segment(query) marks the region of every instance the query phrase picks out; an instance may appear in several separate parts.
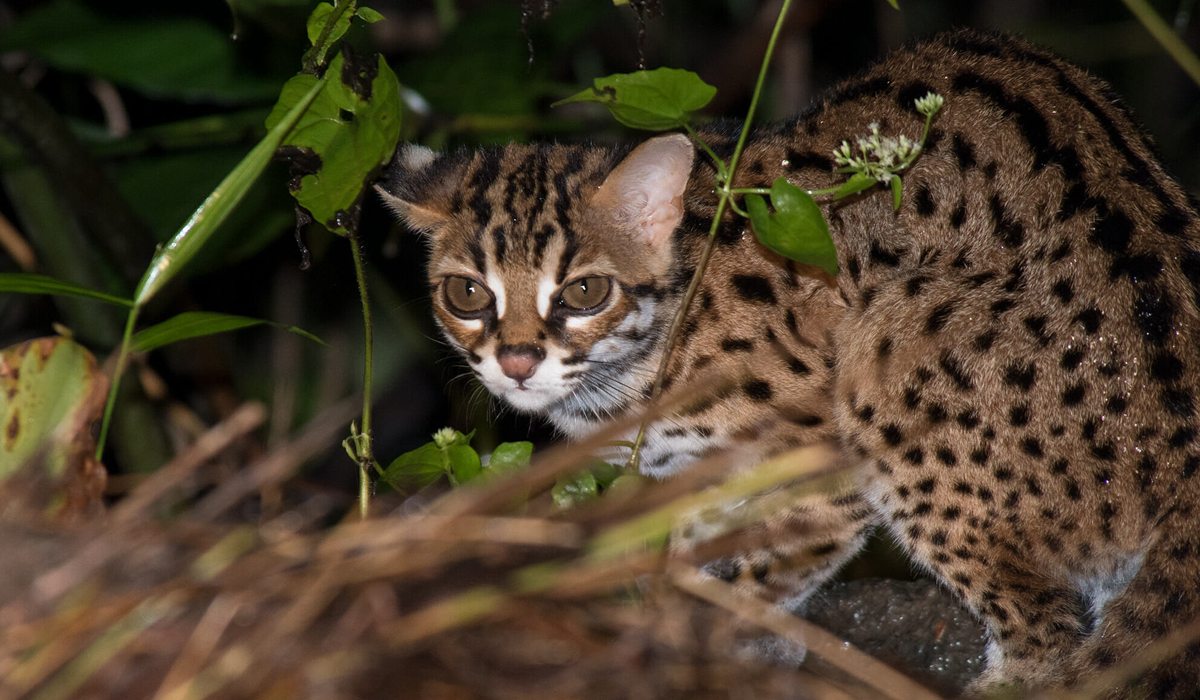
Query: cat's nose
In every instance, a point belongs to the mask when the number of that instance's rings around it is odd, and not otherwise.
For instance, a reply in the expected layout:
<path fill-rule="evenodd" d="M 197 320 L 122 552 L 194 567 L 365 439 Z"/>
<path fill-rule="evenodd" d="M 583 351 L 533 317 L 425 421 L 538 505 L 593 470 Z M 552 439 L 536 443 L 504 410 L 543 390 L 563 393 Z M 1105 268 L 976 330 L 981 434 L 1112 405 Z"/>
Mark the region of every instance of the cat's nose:
<path fill-rule="evenodd" d="M 538 366 L 545 356 L 544 349 L 531 345 L 518 346 L 501 348 L 497 353 L 497 360 L 504 374 L 520 383 L 532 377 Z"/>

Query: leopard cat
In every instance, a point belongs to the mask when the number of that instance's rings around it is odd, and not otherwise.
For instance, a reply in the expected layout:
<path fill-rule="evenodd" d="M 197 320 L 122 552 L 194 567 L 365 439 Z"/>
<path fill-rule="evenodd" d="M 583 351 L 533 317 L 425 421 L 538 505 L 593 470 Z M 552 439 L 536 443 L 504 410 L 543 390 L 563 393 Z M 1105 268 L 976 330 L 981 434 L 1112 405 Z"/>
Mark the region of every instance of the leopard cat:
<path fill-rule="evenodd" d="M 783 507 L 762 529 L 762 547 L 709 569 L 745 587 L 794 604 L 856 552 L 879 523 L 985 622 L 989 637 L 987 670 L 976 688 L 1074 686 L 1124 662 L 1200 616 L 1200 218 L 1183 189 L 1163 169 L 1148 138 L 1107 86 L 1053 54 L 1009 36 L 960 30 L 903 48 L 830 92 L 794 119 L 753 129 L 735 185 L 764 188 L 781 176 L 808 190 L 838 185 L 833 149 L 878 125 L 881 133 L 919 139 L 925 122 L 913 102 L 931 91 L 946 98 L 922 153 L 903 177 L 903 202 L 896 212 L 886 186 L 838 201 L 821 199 L 841 268 L 835 278 L 761 247 L 743 219 L 727 216 L 668 369 L 670 385 L 731 373 L 735 383 L 652 423 L 641 468 L 655 477 L 669 477 L 717 450 L 740 447 L 750 461 L 802 445 L 832 440 L 855 473 L 854 487 L 835 496 Z M 378 190 L 400 219 L 425 235 L 432 253 L 428 273 L 436 321 L 487 389 L 516 409 L 543 416 L 568 437 L 581 438 L 645 405 L 669 324 L 698 261 L 715 208 L 714 166 L 686 136 L 653 137 L 634 148 L 540 143 L 441 156 L 412 145 L 401 149 Z M 1200 647 L 1193 634 L 1140 676 L 1107 690 L 1114 697 L 1184 698 L 1200 696 Z M 701 132 L 717 155 L 730 158 L 740 126 L 718 124 Z"/>

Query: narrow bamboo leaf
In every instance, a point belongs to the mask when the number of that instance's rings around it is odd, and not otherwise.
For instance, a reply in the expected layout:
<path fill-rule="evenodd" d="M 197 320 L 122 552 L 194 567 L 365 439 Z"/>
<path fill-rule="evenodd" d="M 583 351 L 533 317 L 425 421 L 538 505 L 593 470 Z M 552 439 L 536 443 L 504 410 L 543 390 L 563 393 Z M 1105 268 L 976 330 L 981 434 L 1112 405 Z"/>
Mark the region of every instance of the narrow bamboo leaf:
<path fill-rule="evenodd" d="M 381 479 L 402 493 L 410 494 L 432 483 L 447 473 L 449 468 L 449 463 L 445 452 L 434 443 L 430 442 L 395 459 L 386 469 L 381 471 Z"/>
<path fill-rule="evenodd" d="M 469 483 L 482 473 L 481 459 L 476 451 L 468 445 L 453 445 L 445 449 L 445 453 L 448 460 L 451 473 L 459 485 Z"/>
<path fill-rule="evenodd" d="M 508 442 L 499 444 L 492 453 L 486 469 L 499 472 L 523 469 L 529 465 L 533 450 L 533 443 L 526 441 L 520 442 Z"/>
<path fill-rule="evenodd" d="M 900 8 L 899 7 L 898 0 L 887 0 L 889 4 L 893 7 L 893 9 L 899 10 Z"/>
<path fill-rule="evenodd" d="M 878 180 L 862 172 L 856 172 L 834 192 L 833 198 L 838 199 L 861 192 L 873 186 Z"/>
<path fill-rule="evenodd" d="M 324 86 L 324 78 L 314 84 L 210 195 L 193 214 L 171 241 L 159 250 L 135 292 L 134 304 L 140 308 L 183 268 L 242 199 L 269 163 L 282 140 L 305 112 Z"/>
<path fill-rule="evenodd" d="M 658 131 L 680 128 L 688 122 L 690 113 L 704 107 L 716 93 L 716 88 L 707 84 L 694 73 L 677 69 L 659 68 L 654 70 L 612 75 L 594 79 L 594 87 L 557 102 L 554 106 L 575 102 L 596 102 L 604 105 L 619 122 L 633 128 Z"/>
<path fill-rule="evenodd" d="M 42 275 L 23 273 L 0 273 L 0 292 L 12 292 L 34 294 L 47 294 L 92 299 L 123 306 L 132 307 L 134 301 L 92 290 L 69 282 Z"/>
<path fill-rule="evenodd" d="M 894 211 L 899 211 L 901 206 L 902 192 L 902 179 L 898 176 L 893 176 L 891 182 L 891 186 L 894 202 Z"/>
<path fill-rule="evenodd" d="M 788 258 L 819 267 L 832 275 L 836 275 L 838 270 L 836 251 L 823 215 L 813 198 L 800 188 L 787 182 L 785 178 L 777 178 L 771 189 L 771 204 L 775 210 L 773 214 L 768 211 L 764 198 L 758 195 L 746 195 L 746 202 L 752 225 L 759 240 L 767 247 Z"/>
<path fill-rule="evenodd" d="M 167 320 L 138 332 L 131 341 L 134 351 L 146 352 L 181 340 L 230 331 L 257 325 L 268 324 L 297 334 L 324 345 L 319 338 L 297 327 L 264 320 L 241 316 L 209 312 L 184 312 Z"/>

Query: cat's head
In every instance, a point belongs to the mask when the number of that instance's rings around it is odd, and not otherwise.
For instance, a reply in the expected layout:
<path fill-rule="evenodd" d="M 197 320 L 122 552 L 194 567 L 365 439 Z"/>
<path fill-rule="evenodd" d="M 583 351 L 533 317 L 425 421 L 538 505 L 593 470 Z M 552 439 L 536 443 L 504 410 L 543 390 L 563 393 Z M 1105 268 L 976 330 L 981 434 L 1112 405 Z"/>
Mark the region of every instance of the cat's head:
<path fill-rule="evenodd" d="M 598 401 L 597 412 L 612 412 L 632 399 L 627 373 L 651 360 L 664 329 L 656 322 L 664 299 L 674 297 L 668 277 L 674 263 L 671 236 L 684 215 L 683 195 L 694 164 L 694 146 L 679 134 L 650 139 L 623 157 L 611 149 L 587 146 L 513 145 L 482 152 L 440 155 L 412 145 L 402 147 L 377 191 L 407 226 L 426 235 L 430 248 L 429 281 L 437 322 L 488 389 L 518 409 L 539 414 L 560 405 L 570 397 Z"/>

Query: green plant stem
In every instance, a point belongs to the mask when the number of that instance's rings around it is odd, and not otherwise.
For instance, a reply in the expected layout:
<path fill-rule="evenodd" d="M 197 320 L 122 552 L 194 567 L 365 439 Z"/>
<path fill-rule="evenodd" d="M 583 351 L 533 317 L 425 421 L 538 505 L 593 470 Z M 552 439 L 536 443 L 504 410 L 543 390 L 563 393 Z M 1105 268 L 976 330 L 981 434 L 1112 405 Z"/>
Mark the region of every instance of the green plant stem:
<path fill-rule="evenodd" d="M 351 230 L 350 241 L 356 276 L 360 294 L 364 324 L 364 375 L 362 421 L 362 431 L 357 440 L 356 454 L 359 470 L 359 510 L 361 518 L 366 519 L 369 509 L 371 478 L 370 470 L 375 464 L 371 442 L 371 398 L 373 359 L 373 331 L 367 282 L 365 277 L 362 251 L 356 230 Z"/>
<path fill-rule="evenodd" d="M 132 347 L 133 330 L 135 326 L 140 306 L 133 306 L 128 313 L 126 325 L 111 383 L 105 407 L 95 453 L 95 462 L 101 462 L 120 384 Z"/>
<path fill-rule="evenodd" d="M 1198 86 L 1200 83 L 1200 60 L 1172 30 L 1170 26 L 1159 16 L 1146 0 L 1121 0 L 1164 49 Z"/>
<path fill-rule="evenodd" d="M 719 198 L 706 243 L 688 288 L 669 328 L 660 363 L 650 397 L 651 402 L 657 400 L 661 393 L 674 346 L 686 318 L 689 307 L 697 291 L 716 240 L 716 236 L 725 212 L 726 206 L 730 204 L 733 193 L 732 185 L 740 157 L 744 149 L 761 94 L 775 46 L 792 0 L 784 0 L 767 46 L 750 104 L 734 151 L 726 170 L 727 176 L 718 189 Z M 628 465 L 630 469 L 637 471 L 640 457 L 640 449 L 645 439 L 648 423 L 644 419 L 639 428 Z M 697 138 L 702 147 L 715 158 L 714 154 L 703 141 Z M 694 134 L 690 127 L 686 127 L 689 134 Z M 723 161 L 716 157 L 718 165 Z"/>

